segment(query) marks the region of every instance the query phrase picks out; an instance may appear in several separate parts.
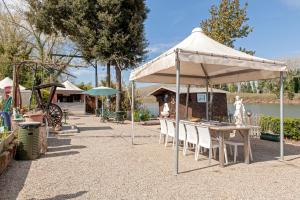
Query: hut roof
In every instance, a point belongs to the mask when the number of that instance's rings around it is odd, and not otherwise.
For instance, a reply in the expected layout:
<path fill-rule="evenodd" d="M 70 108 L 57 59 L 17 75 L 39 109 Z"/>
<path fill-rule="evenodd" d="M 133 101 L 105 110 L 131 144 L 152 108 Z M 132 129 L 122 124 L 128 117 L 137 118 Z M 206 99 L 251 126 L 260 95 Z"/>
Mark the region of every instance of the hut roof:
<path fill-rule="evenodd" d="M 176 93 L 176 86 L 162 86 L 158 88 L 149 93 L 148 96 L 153 95 L 155 96 L 156 95 L 163 93 L 167 91 L 170 91 Z M 204 93 L 206 92 L 206 88 L 202 87 L 190 87 L 190 93 Z M 180 94 L 184 94 L 187 93 L 187 87 L 185 86 L 181 86 L 180 89 Z M 228 92 L 223 90 L 212 88 L 213 93 L 228 93 Z M 211 90 L 211 88 L 209 88 L 209 93 Z"/>

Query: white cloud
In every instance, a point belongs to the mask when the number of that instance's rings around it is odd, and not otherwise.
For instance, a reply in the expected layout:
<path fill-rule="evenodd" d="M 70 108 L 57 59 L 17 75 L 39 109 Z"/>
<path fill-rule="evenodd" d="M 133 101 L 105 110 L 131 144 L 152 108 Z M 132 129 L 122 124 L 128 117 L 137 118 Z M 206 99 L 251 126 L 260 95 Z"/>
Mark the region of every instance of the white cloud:
<path fill-rule="evenodd" d="M 175 42 L 172 42 L 168 43 L 159 43 L 151 45 L 147 48 L 148 53 L 151 54 L 161 53 L 168 50 L 168 49 L 172 48 L 175 44 Z"/>
<path fill-rule="evenodd" d="M 281 2 L 291 9 L 300 9 L 300 0 L 281 0 Z"/>

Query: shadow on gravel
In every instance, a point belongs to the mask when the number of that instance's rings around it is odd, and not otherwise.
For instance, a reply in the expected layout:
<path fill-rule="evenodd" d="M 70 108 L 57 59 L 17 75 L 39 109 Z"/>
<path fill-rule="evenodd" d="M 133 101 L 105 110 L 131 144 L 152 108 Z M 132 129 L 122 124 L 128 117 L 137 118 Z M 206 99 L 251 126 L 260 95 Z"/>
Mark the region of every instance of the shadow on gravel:
<path fill-rule="evenodd" d="M 63 152 L 51 153 L 50 154 L 48 153 L 40 157 L 40 159 L 47 158 L 62 156 L 68 156 L 78 154 L 80 153 L 77 151 L 65 151 L 67 152 Z"/>
<path fill-rule="evenodd" d="M 13 200 L 17 199 L 19 193 L 22 189 L 24 186 L 29 170 L 31 165 L 31 161 L 15 161 L 14 159 L 4 173 L 1 174 L 0 179 L 0 199 L 11 200 Z"/>
<path fill-rule="evenodd" d="M 208 165 L 204 167 L 198 168 L 193 169 L 180 172 L 179 173 L 179 174 L 183 174 L 192 172 L 205 169 L 217 166 L 219 165 L 217 164 L 213 165 Z"/>
<path fill-rule="evenodd" d="M 52 147 L 63 146 L 70 145 L 71 143 L 71 139 L 69 138 L 62 138 L 50 137 L 52 138 L 48 138 L 48 147 Z"/>
<path fill-rule="evenodd" d="M 56 195 L 55 197 L 42 199 L 39 199 L 33 198 L 29 200 L 58 200 L 67 199 L 71 199 L 79 197 L 87 193 L 87 191 L 80 191 L 72 194 L 68 194 Z"/>
<path fill-rule="evenodd" d="M 86 146 L 80 145 L 71 145 L 69 146 L 53 147 L 48 148 L 47 152 L 51 152 L 64 151 L 75 149 L 81 149 L 86 148 Z"/>
<path fill-rule="evenodd" d="M 81 132 L 88 131 L 103 130 L 111 130 L 113 129 L 109 126 L 103 126 L 101 127 L 78 127 L 80 131 Z"/>
<path fill-rule="evenodd" d="M 279 142 L 275 142 L 257 139 L 251 139 L 251 147 L 253 155 L 254 162 L 262 162 L 274 160 L 278 160 L 278 158 L 280 155 L 280 144 Z M 300 147 L 295 145 L 288 144 L 284 144 L 284 155 L 287 156 L 296 156 L 296 158 L 291 158 L 290 161 L 291 161 L 300 157 Z M 243 148 L 239 148 L 239 154 L 238 159 L 243 162 Z"/>

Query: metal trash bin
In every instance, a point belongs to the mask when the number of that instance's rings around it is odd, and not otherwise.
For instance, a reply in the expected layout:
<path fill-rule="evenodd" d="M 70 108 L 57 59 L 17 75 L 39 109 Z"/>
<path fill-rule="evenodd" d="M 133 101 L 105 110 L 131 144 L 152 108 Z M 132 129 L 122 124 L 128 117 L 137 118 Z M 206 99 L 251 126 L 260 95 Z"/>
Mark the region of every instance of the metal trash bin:
<path fill-rule="evenodd" d="M 41 124 L 40 122 L 23 122 L 19 124 L 18 137 L 18 143 L 16 155 L 16 159 L 21 160 L 32 160 L 38 158 L 40 154 L 39 147 L 39 128 Z"/>

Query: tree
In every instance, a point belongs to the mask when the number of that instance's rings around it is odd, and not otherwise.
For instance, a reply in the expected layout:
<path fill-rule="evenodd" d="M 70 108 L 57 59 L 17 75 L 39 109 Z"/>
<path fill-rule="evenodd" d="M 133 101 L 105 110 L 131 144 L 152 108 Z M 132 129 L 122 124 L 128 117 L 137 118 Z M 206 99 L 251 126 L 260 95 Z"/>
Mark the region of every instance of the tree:
<path fill-rule="evenodd" d="M 71 2 L 67 0 L 59 0 L 55 1 L 47 0 L 42 1 L 36 0 L 28 0 L 32 9 L 28 14 L 34 23 L 38 28 L 46 33 L 55 33 L 59 32 L 68 37 L 74 42 L 86 60 L 97 59 L 104 63 L 115 66 L 116 73 L 117 89 L 121 92 L 121 71 L 130 68 L 136 67 L 137 63 L 141 62 L 144 58 L 146 45 L 147 45 L 144 33 L 144 21 L 147 15 L 147 9 L 144 0 L 74 0 Z M 120 92 L 117 96 L 117 103 L 116 110 L 120 110 Z"/>
<path fill-rule="evenodd" d="M 147 9 L 143 0 L 122 1 L 116 0 L 104 0 L 102 4 L 104 11 L 101 16 L 103 28 L 100 34 L 101 38 L 95 47 L 101 60 L 103 60 L 115 66 L 117 89 L 121 92 L 116 95 L 116 111 L 120 110 L 121 106 L 121 95 L 122 87 L 121 72 L 129 68 L 133 68 L 137 66 L 137 64 L 143 61 L 147 44 L 144 33 L 144 21 L 147 15 Z"/>
<path fill-rule="evenodd" d="M 221 0 L 221 1 L 218 7 L 214 5 L 209 10 L 210 14 L 210 18 L 202 21 L 201 23 L 201 27 L 206 34 L 213 39 L 227 46 L 234 48 L 234 43 L 237 39 L 246 37 L 254 30 L 250 26 L 245 23 L 250 19 L 247 16 L 247 12 L 246 10 L 248 5 L 247 2 L 243 8 L 240 5 L 239 0 Z"/>
<path fill-rule="evenodd" d="M 86 91 L 92 89 L 93 87 L 91 83 L 90 82 L 88 83 L 81 82 L 81 83 L 76 86 L 79 87 L 81 89 Z"/>
<path fill-rule="evenodd" d="M 32 25 L 25 14 L 27 7 L 24 3 L 22 7 L 14 7 L 14 10 L 7 6 L 6 5 L 5 1 L 1 1 L 1 6 L 4 5 L 5 10 L 1 11 L 0 22 L 0 49 L 1 63 L 0 68 L 3 76 L 8 76 L 12 77 L 13 66 L 23 61 L 30 60 L 39 64 L 27 64 L 27 66 L 23 65 L 20 69 L 20 83 L 29 89 L 33 83 L 33 75 L 35 74 L 38 80 L 37 84 L 52 80 L 56 81 L 64 71 L 72 59 L 53 58 L 52 54 L 62 50 L 66 42 L 58 35 L 44 35 L 34 27 Z M 46 66 L 50 64 L 57 65 L 56 70 Z M 36 73 L 32 73 L 33 70 Z"/>
<path fill-rule="evenodd" d="M 237 39 L 244 38 L 248 36 L 253 30 L 253 28 L 246 24 L 249 19 L 247 16 L 247 8 L 248 4 L 247 3 L 241 8 L 239 0 L 222 0 L 218 6 L 214 5 L 210 8 L 209 12 L 211 16 L 207 19 L 202 21 L 200 25 L 205 34 L 217 41 L 223 44 L 232 48 L 236 48 L 234 44 Z M 245 48 L 239 47 L 238 50 L 242 51 L 252 55 L 256 52 L 247 50 Z M 227 88 L 225 83 L 221 88 Z"/>

